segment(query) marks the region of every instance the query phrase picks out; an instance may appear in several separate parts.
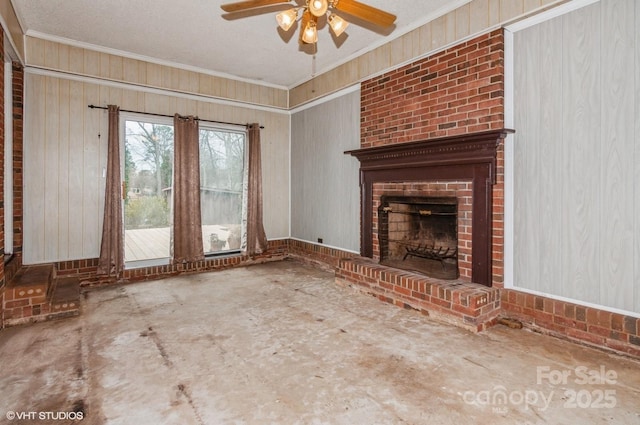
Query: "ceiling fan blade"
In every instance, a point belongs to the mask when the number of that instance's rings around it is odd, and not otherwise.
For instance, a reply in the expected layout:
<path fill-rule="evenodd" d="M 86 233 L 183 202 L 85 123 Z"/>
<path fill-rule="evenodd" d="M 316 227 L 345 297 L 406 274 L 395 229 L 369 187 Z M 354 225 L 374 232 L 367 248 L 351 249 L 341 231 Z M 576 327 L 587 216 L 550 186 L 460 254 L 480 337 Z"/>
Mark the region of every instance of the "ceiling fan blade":
<path fill-rule="evenodd" d="M 258 8 L 266 6 L 289 3 L 289 0 L 248 0 L 239 2 L 224 4 L 220 6 L 224 11 L 229 13 L 247 10 L 249 9 Z"/>
<path fill-rule="evenodd" d="M 359 2 L 355 0 L 339 0 L 334 3 L 333 7 L 336 9 L 354 16 L 383 27 L 389 27 L 395 22 L 396 16 L 392 14 L 368 5 Z"/>

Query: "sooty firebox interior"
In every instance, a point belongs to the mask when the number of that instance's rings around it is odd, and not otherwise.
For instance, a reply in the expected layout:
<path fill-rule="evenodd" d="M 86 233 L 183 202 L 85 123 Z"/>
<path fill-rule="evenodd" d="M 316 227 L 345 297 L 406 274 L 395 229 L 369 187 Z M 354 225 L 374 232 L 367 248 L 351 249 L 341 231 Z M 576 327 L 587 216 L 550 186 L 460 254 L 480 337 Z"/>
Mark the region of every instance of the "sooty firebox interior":
<path fill-rule="evenodd" d="M 457 202 L 456 197 L 382 196 L 378 211 L 379 225 L 380 263 L 393 267 L 423 273 L 434 278 L 447 279 L 456 279 L 459 275 L 458 265 Z"/>

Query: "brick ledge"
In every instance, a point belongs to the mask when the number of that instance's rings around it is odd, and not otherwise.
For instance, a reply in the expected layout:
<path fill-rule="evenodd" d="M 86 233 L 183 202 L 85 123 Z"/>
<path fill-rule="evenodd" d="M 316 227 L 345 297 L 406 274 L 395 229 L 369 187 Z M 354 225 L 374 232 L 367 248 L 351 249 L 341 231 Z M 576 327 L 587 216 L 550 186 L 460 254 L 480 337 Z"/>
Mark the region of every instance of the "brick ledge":
<path fill-rule="evenodd" d="M 362 257 L 341 259 L 336 270 L 336 282 L 343 286 L 354 286 L 361 291 L 375 296 L 382 301 L 388 302 L 404 308 L 412 308 L 436 319 L 476 332 L 482 331 L 495 324 L 501 309 L 500 289 L 459 280 L 441 280 L 427 277 L 423 275 L 393 268 L 379 264 L 370 259 Z"/>

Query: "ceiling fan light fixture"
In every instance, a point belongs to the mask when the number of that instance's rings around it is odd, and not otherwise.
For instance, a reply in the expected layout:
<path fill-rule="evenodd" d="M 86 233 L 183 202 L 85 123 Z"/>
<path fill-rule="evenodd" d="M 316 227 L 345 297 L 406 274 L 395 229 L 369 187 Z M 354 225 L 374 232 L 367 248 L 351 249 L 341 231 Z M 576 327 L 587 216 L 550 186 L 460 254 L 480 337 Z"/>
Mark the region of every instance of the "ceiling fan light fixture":
<path fill-rule="evenodd" d="M 297 18 L 297 10 L 294 8 L 287 10 L 277 14 L 276 16 L 276 20 L 279 26 L 282 30 L 287 31 L 292 27 L 295 22 Z"/>
<path fill-rule="evenodd" d="M 329 5 L 327 0 L 308 0 L 308 8 L 311 14 L 317 17 L 321 17 L 327 12 Z"/>
<path fill-rule="evenodd" d="M 346 20 L 337 15 L 332 13 L 328 19 L 329 25 L 336 37 L 339 37 L 346 29 L 349 24 Z"/>
<path fill-rule="evenodd" d="M 317 32 L 317 28 L 315 23 L 313 20 L 309 20 L 306 25 L 303 31 L 302 38 L 302 42 L 309 44 L 313 44 L 317 42 L 318 37 Z"/>
<path fill-rule="evenodd" d="M 393 28 L 396 17 L 395 15 L 364 3 L 359 0 L 240 0 L 232 3 L 224 4 L 220 6 L 223 11 L 229 14 L 250 11 L 268 6 L 281 6 L 288 4 L 290 8 L 276 14 L 276 20 L 280 30 L 289 31 L 298 20 L 298 39 L 300 44 L 316 44 L 318 40 L 318 22 L 321 28 L 328 25 L 332 33 L 337 37 L 341 36 L 349 24 L 346 20 L 332 12 L 336 11 L 358 19 L 355 23 L 361 25 L 358 20 L 365 21 L 383 28 Z M 309 49 L 300 49 L 308 54 Z"/>

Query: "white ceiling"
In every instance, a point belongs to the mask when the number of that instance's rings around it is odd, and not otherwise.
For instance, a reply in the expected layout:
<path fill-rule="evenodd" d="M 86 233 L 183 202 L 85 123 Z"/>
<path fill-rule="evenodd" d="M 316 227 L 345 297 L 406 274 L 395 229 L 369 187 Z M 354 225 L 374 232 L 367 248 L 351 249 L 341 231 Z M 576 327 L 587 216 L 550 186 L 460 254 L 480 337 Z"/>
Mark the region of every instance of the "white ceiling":
<path fill-rule="evenodd" d="M 275 13 L 290 7 L 286 5 L 258 9 L 258 13 L 239 15 L 233 18 L 223 15 L 220 5 L 233 0 L 11 0 L 24 31 L 28 35 L 82 46 L 145 60 L 281 87 L 291 88 L 311 78 L 313 70 L 313 55 L 299 49 L 297 30 L 288 38 L 280 32 L 275 21 Z M 326 26 L 319 30 L 315 68 L 316 75 L 333 68 L 456 8 L 471 0 L 359 0 L 364 3 L 395 14 L 397 18 L 395 27 L 389 35 L 376 28 L 356 25 L 345 15 L 352 23 L 338 41 L 339 47 Z"/>

